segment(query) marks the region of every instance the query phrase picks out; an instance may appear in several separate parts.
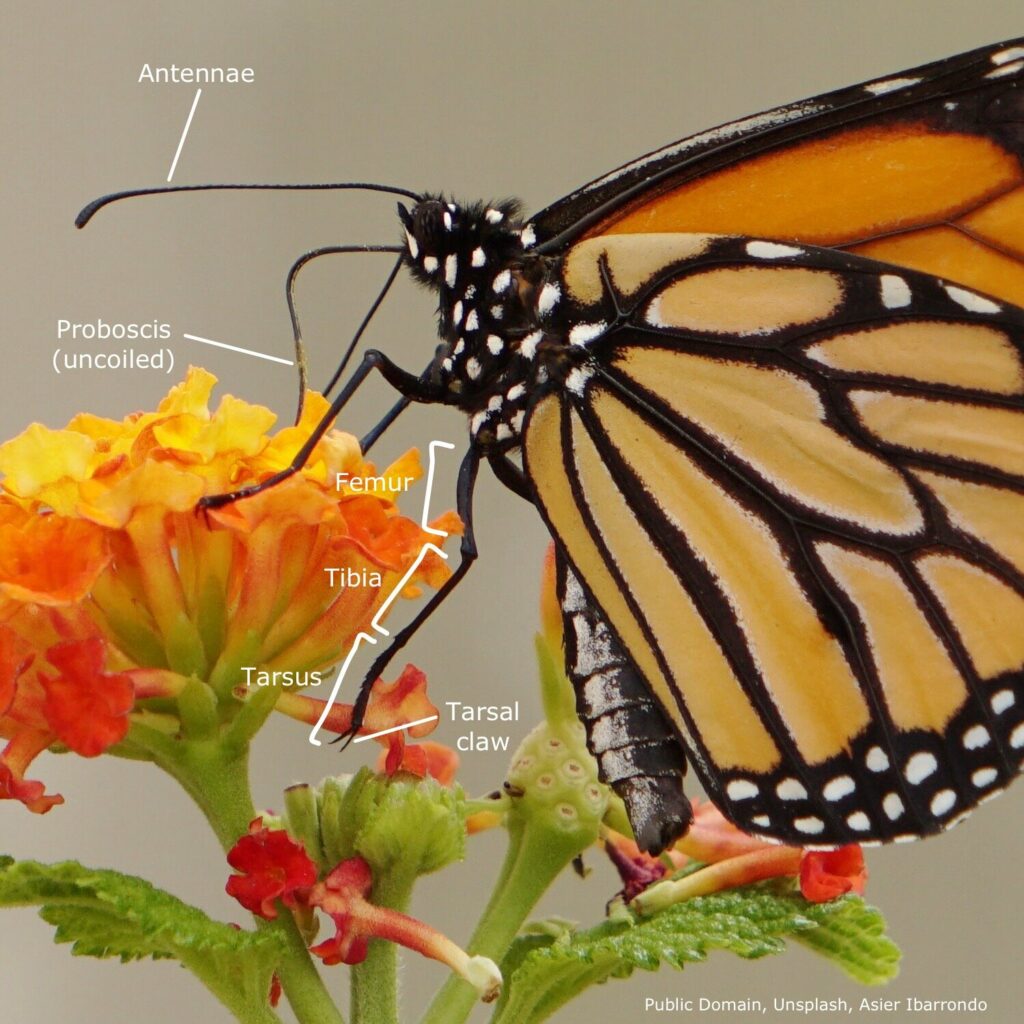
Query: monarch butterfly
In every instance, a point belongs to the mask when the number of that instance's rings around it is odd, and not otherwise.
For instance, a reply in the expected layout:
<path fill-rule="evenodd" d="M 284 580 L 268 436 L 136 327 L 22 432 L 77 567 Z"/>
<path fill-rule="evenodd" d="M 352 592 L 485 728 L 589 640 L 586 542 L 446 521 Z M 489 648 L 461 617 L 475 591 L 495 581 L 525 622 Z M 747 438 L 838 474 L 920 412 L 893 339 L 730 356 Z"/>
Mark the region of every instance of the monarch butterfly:
<path fill-rule="evenodd" d="M 470 444 L 459 474 L 458 504 L 465 526 L 461 565 L 367 673 L 370 681 L 465 575 L 475 556 L 471 496 L 481 461 L 540 511 L 555 541 L 568 670 L 601 774 L 623 797 L 640 847 L 660 851 L 687 828 L 691 813 L 681 785 L 687 762 L 726 816 L 750 833 L 802 845 L 904 840 L 944 830 L 1012 780 L 1024 753 L 1024 39 L 999 44 L 711 129 L 628 163 L 525 219 L 514 202 L 469 205 L 382 186 L 410 198 L 398 260 L 439 296 L 440 347 L 423 373 L 410 373 L 371 350 L 336 398 L 321 434 L 374 368 L 403 396 L 364 441 L 368 448 L 411 401 L 450 404 L 469 415 Z M 276 481 L 272 479 L 222 498 L 236 500 Z M 295 458 L 301 467 L 319 434 Z"/>

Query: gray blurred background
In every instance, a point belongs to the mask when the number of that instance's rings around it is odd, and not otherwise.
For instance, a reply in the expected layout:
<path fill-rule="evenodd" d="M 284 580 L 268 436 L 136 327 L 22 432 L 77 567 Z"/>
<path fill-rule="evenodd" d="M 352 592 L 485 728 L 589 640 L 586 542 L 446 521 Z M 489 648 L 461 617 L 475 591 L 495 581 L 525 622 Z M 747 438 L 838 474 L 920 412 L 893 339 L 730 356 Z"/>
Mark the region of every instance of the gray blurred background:
<path fill-rule="evenodd" d="M 83 202 L 108 190 L 164 183 L 195 87 L 136 83 L 142 64 L 254 66 L 255 85 L 205 87 L 174 182 L 376 180 L 473 199 L 518 195 L 533 210 L 630 158 L 721 121 L 1024 33 L 1020 2 L 935 3 L 906 0 L 633 3 L 609 2 L 514 3 L 130 2 L 63 4 L 6 0 L 2 12 L 3 236 L 7 255 L 0 341 L 4 351 L 0 435 L 8 438 L 34 419 L 58 427 L 79 409 L 115 417 L 153 404 L 193 361 L 211 369 L 226 390 L 290 416 L 296 383 L 290 368 L 181 341 L 183 331 L 287 357 L 291 343 L 281 285 L 291 259 L 316 245 L 397 239 L 392 198 L 362 194 L 211 194 L 138 200 L 107 210 L 82 234 L 71 222 Z M 927 843 L 869 852 L 869 899 L 883 908 L 906 955 L 901 976 L 884 995 L 987 999 L 989 1022 L 1020 1020 L 1023 897 L 1017 872 L 1024 850 L 1022 785 L 951 834 Z M 171 782 L 150 766 L 44 755 L 31 772 L 68 801 L 43 818 L 0 804 L 0 851 L 52 861 L 70 857 L 139 874 L 226 920 L 244 920 L 244 912 L 222 892 L 228 868 L 197 812 Z M 514 745 L 539 715 L 532 647 L 544 533 L 537 516 L 484 473 L 477 501 L 481 563 L 407 652 L 429 674 L 433 698 L 485 703 L 521 700 L 524 721 L 512 732 Z M 229 1018 L 191 977 L 168 962 L 127 966 L 70 957 L 30 909 L 0 915 L 0 1024 L 225 1021 Z M 873 995 L 800 948 L 750 964 L 720 953 L 681 974 L 668 970 L 595 989 L 556 1018 L 571 1023 L 642 1019 L 645 997 L 793 998 Z M 325 258 L 302 274 L 299 297 L 315 382 L 322 385 L 387 270 L 386 256 Z M 172 377 L 136 372 L 53 374 L 51 362 L 58 320 L 170 321 L 177 367 Z M 502 856 L 502 835 L 474 838 L 468 863 L 421 882 L 412 911 L 465 942 Z M 353 768 L 370 753 L 310 747 L 303 728 L 274 720 L 254 751 L 256 804 L 277 808 L 286 785 Z M 411 369 L 425 365 L 435 342 L 431 298 L 403 280 L 373 326 L 370 339 Z M 538 911 L 595 923 L 616 885 L 610 870 L 592 853 L 590 878 L 564 877 Z M 466 427 L 451 411 L 413 409 L 379 447 L 380 462 L 436 438 L 461 444 Z M 444 974 L 436 964 L 410 958 L 402 976 L 407 1020 L 414 1021 Z M 465 755 L 461 778 L 480 794 L 502 781 L 505 755 Z M 346 415 L 343 426 L 360 434 L 392 398 L 377 381 Z M 457 454 L 442 463 L 436 508 L 450 506 Z M 452 743 L 459 732 L 448 723 L 433 738 Z M 725 1024 L 747 1018 L 723 1013 L 706 1018 Z"/>

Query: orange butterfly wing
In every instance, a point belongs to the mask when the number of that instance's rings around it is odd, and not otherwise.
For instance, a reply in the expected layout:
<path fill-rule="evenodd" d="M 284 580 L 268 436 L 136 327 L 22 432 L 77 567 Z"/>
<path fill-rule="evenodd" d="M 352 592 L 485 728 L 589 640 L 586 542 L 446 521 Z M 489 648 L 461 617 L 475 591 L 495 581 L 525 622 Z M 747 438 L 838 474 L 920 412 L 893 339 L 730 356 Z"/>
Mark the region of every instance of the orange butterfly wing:
<path fill-rule="evenodd" d="M 623 233 L 704 232 L 771 238 L 843 249 L 952 280 L 1024 306 L 1024 44 L 1002 44 L 728 125 L 659 151 L 587 186 L 535 217 L 542 249 L 546 235 L 559 228 L 574 207 L 583 228 L 577 238 Z"/>

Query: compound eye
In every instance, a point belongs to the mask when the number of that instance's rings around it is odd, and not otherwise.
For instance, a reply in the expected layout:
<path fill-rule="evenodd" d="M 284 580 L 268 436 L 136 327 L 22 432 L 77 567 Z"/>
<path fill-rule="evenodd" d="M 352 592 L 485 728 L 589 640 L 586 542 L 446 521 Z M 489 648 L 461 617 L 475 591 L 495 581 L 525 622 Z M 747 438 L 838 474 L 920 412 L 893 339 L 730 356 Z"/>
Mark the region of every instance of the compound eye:
<path fill-rule="evenodd" d="M 413 218 L 414 224 L 412 232 L 426 252 L 437 253 L 445 230 L 444 218 L 447 210 L 444 204 L 436 200 L 427 200 L 417 205 L 413 212 Z"/>

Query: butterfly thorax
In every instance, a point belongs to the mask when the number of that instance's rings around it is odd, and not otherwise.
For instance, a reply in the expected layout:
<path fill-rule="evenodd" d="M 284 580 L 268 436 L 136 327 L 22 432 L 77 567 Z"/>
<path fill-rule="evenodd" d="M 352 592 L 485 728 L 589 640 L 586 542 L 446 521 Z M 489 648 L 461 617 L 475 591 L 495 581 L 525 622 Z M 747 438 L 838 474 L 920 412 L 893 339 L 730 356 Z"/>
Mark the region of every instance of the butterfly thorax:
<path fill-rule="evenodd" d="M 438 292 L 439 333 L 442 340 L 430 372 L 443 402 L 457 406 L 469 416 L 471 437 L 478 446 L 490 450 L 507 450 L 518 445 L 528 402 L 538 387 L 558 377 L 566 348 L 552 332 L 544 314 L 544 288 L 553 261 L 532 251 L 532 230 L 521 221 L 516 202 L 464 205 L 429 197 L 410 210 L 398 207 L 404 225 L 407 264 L 417 280 Z"/>

